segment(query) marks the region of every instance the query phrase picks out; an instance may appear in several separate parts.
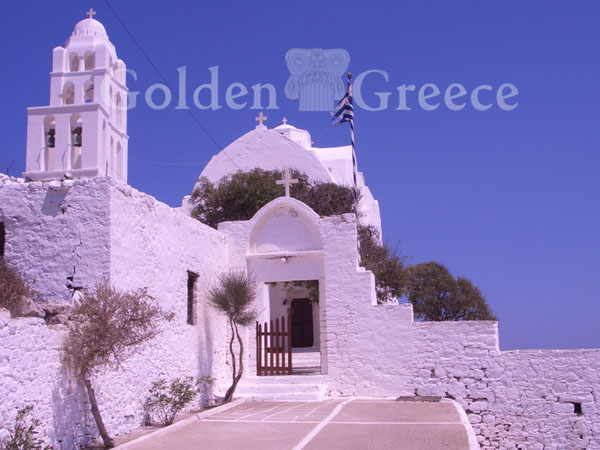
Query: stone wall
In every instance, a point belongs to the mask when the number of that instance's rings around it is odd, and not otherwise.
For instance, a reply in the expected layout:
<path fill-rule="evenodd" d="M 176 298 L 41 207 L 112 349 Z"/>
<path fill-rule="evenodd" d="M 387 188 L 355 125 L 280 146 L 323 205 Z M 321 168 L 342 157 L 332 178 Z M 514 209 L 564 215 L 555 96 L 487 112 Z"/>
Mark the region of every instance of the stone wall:
<path fill-rule="evenodd" d="M 455 399 L 466 410 L 483 448 L 562 449 L 570 450 L 600 448 L 600 416 L 597 409 L 600 404 L 600 350 L 548 350 L 499 352 L 497 344 L 497 328 L 494 322 L 467 322 L 463 323 L 414 323 L 417 360 L 417 370 L 413 383 L 416 393 L 423 395 L 438 395 Z"/>
<path fill-rule="evenodd" d="M 7 259 L 29 280 L 42 279 L 36 285 L 42 297 L 70 301 L 72 292 L 66 287 L 63 266 L 75 271 L 74 280 L 83 288 L 91 288 L 105 277 L 118 289 L 127 290 L 146 287 L 166 311 L 175 313 L 174 321 L 165 325 L 165 331 L 124 363 L 121 370 L 105 372 L 94 378 L 99 407 L 108 430 L 113 435 L 123 434 L 142 423 L 142 404 L 151 383 L 160 377 L 212 375 L 222 384 L 227 384 L 229 376 L 225 360 L 225 323 L 207 304 L 207 291 L 226 267 L 227 246 L 224 235 L 134 189 L 104 178 L 71 182 L 29 183 L 8 182 L 0 188 L 2 216 L 7 225 Z M 11 428 L 18 408 L 30 403 L 35 403 L 35 415 L 41 422 L 41 432 L 52 440 L 55 449 L 71 449 L 97 435 L 85 391 L 61 370 L 60 350 L 66 331 L 66 326 L 47 326 L 42 319 L 10 319 L 4 314 L 0 322 L 2 345 L 0 349 L 0 429 Z M 187 324 L 187 286 L 188 270 L 199 275 L 195 291 L 196 324 Z M 60 193 L 61 201 L 55 199 L 56 191 Z"/>

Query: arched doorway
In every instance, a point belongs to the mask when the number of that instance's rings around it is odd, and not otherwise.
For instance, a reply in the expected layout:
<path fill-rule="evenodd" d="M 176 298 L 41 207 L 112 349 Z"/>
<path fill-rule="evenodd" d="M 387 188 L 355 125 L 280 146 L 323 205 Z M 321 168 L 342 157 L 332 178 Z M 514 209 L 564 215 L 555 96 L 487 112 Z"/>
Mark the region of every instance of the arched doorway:
<path fill-rule="evenodd" d="M 249 232 L 246 262 L 248 271 L 260 285 L 257 306 L 259 314 L 258 321 L 263 324 L 285 317 L 291 321 L 293 361 L 294 374 L 299 373 L 296 369 L 303 369 L 301 373 L 321 373 L 320 334 L 320 302 L 312 300 L 307 283 L 312 283 L 318 295 L 323 277 L 323 244 L 317 224 L 319 217 L 306 205 L 292 198 L 281 197 L 262 207 L 248 223 Z"/>

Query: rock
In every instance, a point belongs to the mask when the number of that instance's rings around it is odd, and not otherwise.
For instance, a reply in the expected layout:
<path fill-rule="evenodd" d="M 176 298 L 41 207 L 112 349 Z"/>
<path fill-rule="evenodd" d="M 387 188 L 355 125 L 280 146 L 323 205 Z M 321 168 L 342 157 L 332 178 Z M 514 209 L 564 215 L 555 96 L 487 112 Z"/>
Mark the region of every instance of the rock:
<path fill-rule="evenodd" d="M 46 323 L 49 325 L 67 324 L 69 318 L 67 315 L 63 314 L 55 314 L 57 315 L 52 315 L 47 319 Z"/>
<path fill-rule="evenodd" d="M 51 189 L 56 190 L 62 188 L 62 184 L 60 181 L 56 180 L 53 180 L 49 182 L 48 185 Z"/>
<path fill-rule="evenodd" d="M 49 302 L 41 304 L 41 306 L 46 314 L 50 316 L 60 314 L 69 316 L 72 312 L 73 307 L 71 304 L 64 302 Z"/>
<path fill-rule="evenodd" d="M 11 315 L 9 311 L 7 309 L 3 308 L 0 307 L 0 328 L 2 328 L 7 325 L 10 319 L 11 319 Z"/>
<path fill-rule="evenodd" d="M 45 318 L 45 312 L 33 299 L 23 296 L 21 299 L 19 307 L 19 316 L 26 317 L 32 317 Z"/>

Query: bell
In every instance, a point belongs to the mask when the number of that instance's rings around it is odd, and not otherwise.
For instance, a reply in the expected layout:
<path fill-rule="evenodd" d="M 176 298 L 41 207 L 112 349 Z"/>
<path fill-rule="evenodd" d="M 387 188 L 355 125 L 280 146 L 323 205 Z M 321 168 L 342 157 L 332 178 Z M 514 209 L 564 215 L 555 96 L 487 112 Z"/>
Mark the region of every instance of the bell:
<path fill-rule="evenodd" d="M 47 133 L 48 139 L 48 147 L 50 148 L 54 148 L 55 146 L 55 130 L 54 128 L 50 128 Z"/>
<path fill-rule="evenodd" d="M 82 127 L 77 127 L 73 129 L 73 146 L 77 147 L 81 147 L 82 145 Z"/>

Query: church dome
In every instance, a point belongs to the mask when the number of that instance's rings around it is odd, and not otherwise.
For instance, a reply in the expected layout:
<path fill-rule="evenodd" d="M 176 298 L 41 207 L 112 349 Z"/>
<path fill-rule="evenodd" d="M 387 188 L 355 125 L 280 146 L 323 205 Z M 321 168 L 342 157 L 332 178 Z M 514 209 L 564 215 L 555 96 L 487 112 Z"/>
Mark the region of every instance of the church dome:
<path fill-rule="evenodd" d="M 296 130 L 298 128 L 294 126 L 287 123 L 284 124 L 282 124 L 274 128 L 275 130 L 284 129 L 292 129 Z"/>
<path fill-rule="evenodd" d="M 107 37 L 106 29 L 100 22 L 92 18 L 88 18 L 80 21 L 76 24 L 72 36 L 90 36 Z"/>

